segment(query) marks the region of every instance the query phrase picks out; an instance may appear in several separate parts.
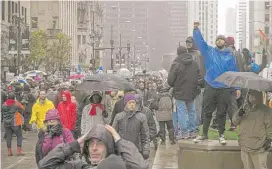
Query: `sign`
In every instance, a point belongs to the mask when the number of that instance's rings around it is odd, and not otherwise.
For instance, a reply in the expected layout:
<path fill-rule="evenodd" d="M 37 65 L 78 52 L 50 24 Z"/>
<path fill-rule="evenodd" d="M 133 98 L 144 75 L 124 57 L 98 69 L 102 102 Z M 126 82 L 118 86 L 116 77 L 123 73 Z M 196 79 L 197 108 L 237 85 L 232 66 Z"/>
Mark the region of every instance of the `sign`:
<path fill-rule="evenodd" d="M 30 38 L 29 26 L 25 26 L 23 30 L 22 31 L 22 41 L 21 45 L 22 43 L 21 48 L 23 50 L 29 50 L 29 36 Z"/>
<path fill-rule="evenodd" d="M 17 28 L 14 26 L 9 26 L 9 51 L 16 51 L 17 49 Z"/>

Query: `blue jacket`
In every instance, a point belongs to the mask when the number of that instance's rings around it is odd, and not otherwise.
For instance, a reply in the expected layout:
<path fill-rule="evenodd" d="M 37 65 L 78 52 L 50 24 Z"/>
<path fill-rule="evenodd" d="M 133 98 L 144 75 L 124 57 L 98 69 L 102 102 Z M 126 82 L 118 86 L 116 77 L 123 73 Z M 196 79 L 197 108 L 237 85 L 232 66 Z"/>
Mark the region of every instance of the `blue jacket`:
<path fill-rule="evenodd" d="M 206 67 L 205 81 L 214 88 L 228 88 L 227 86 L 223 84 L 216 81 L 214 80 L 222 74 L 228 71 L 233 71 L 237 72 L 237 70 L 238 70 L 236 65 L 234 56 L 233 56 L 231 51 L 227 48 L 221 51 L 215 47 L 209 46 L 205 41 L 199 29 L 195 29 L 193 32 L 193 38 L 196 45 L 200 51 L 204 59 L 205 69 Z"/>

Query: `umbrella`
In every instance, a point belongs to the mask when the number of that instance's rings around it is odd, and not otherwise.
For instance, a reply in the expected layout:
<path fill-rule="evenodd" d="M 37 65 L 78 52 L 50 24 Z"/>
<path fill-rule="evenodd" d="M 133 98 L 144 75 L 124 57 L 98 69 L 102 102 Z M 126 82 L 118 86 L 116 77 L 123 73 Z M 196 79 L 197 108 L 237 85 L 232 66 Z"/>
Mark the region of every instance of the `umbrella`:
<path fill-rule="evenodd" d="M 45 76 L 48 75 L 44 72 L 39 70 L 31 70 L 33 71 L 29 71 L 25 73 L 24 72 L 24 76 L 30 76 L 35 77 L 33 76 L 41 75 Z"/>
<path fill-rule="evenodd" d="M 79 84 L 77 87 L 78 90 L 97 91 L 101 91 L 118 90 L 134 90 L 134 87 L 127 81 L 123 79 L 112 74 L 96 74 L 86 77 L 86 79 L 82 82 L 84 83 Z"/>
<path fill-rule="evenodd" d="M 22 79 L 16 79 L 12 80 L 9 84 L 9 85 L 13 85 L 15 82 L 19 82 L 21 86 L 25 86 L 23 85 L 28 84 L 26 80 Z"/>
<path fill-rule="evenodd" d="M 216 79 L 216 81 L 224 84 L 230 87 L 236 87 L 250 89 L 260 91 L 272 91 L 272 81 L 264 78 L 252 72 L 225 72 Z"/>
<path fill-rule="evenodd" d="M 82 74 L 76 74 L 72 75 L 68 78 L 71 79 L 79 79 L 84 77 L 84 75 Z"/>

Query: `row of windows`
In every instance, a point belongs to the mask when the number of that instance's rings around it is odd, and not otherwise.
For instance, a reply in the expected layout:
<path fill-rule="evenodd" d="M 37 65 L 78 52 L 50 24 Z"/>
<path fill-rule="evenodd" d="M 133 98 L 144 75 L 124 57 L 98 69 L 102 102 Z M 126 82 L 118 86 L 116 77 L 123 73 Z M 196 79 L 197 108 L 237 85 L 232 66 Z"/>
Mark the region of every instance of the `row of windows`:
<path fill-rule="evenodd" d="M 7 18 L 8 22 L 9 23 L 15 24 L 16 21 L 14 17 L 13 18 L 13 14 L 16 14 L 20 12 L 21 17 L 25 18 L 24 19 L 23 22 L 26 23 L 27 21 L 27 9 L 24 7 L 20 5 L 15 2 L 11 1 L 6 1 L 2 0 L 2 5 L 1 3 L 2 11 L 2 20 L 5 21 L 6 21 L 6 16 L 8 19 Z M 7 17 L 6 14 L 6 9 L 7 11 Z"/>

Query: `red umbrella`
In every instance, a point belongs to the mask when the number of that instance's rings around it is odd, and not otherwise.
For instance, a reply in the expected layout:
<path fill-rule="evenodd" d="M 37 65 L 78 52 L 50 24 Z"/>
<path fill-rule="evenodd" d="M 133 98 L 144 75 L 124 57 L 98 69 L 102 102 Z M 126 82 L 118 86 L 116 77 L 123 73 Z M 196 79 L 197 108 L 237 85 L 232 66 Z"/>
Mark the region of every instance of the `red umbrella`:
<path fill-rule="evenodd" d="M 71 79 L 79 79 L 84 77 L 84 75 L 82 74 L 76 74 L 72 75 L 68 78 Z"/>

